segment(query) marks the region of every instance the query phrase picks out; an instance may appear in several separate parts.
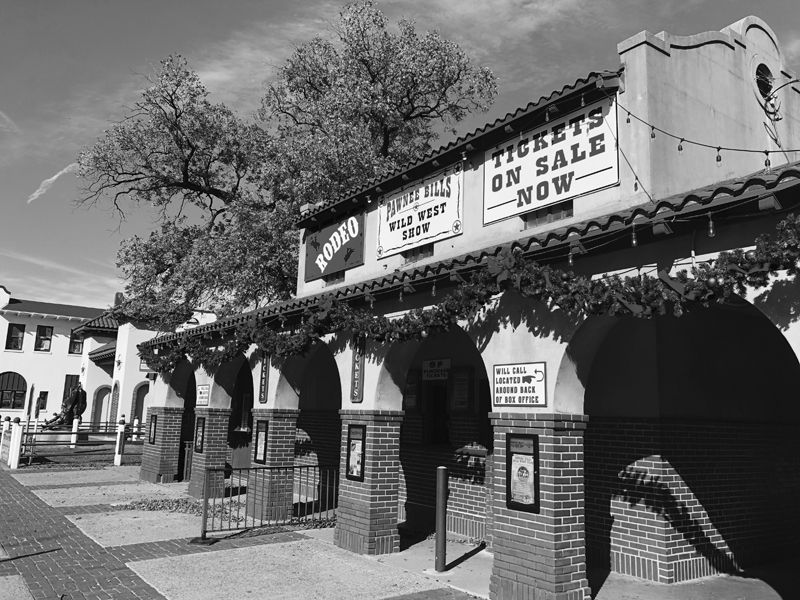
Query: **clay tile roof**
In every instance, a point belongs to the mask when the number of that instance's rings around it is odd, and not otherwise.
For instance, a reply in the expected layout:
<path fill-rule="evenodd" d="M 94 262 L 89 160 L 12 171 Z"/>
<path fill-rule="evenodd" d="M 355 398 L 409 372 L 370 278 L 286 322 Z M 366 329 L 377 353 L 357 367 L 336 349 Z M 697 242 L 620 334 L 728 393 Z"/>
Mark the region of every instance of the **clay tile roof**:
<path fill-rule="evenodd" d="M 349 200 L 348 210 L 356 206 L 363 205 L 367 202 L 366 194 L 370 192 L 379 194 L 400 187 L 406 182 L 401 178 L 406 173 L 409 180 L 417 180 L 440 168 L 434 161 L 449 164 L 460 161 L 462 150 L 471 151 L 494 145 L 499 139 L 509 137 L 504 128 L 518 120 L 537 114 L 545 107 L 569 95 L 587 90 L 611 90 L 617 87 L 620 72 L 603 71 L 591 72 L 585 77 L 577 79 L 574 84 L 569 84 L 523 107 L 450 142 L 436 150 L 429 152 L 418 160 L 401 166 L 393 171 L 372 179 L 360 187 L 323 203 L 319 203 L 308 211 L 304 212 L 296 222 L 297 227 L 307 227 L 315 217 Z M 319 218 L 325 221 L 331 214 Z"/>
<path fill-rule="evenodd" d="M 110 311 L 106 311 L 87 322 L 72 330 L 76 333 L 100 332 L 103 333 L 116 333 L 120 324 L 116 318 L 112 315 Z"/>
<path fill-rule="evenodd" d="M 636 219 L 637 224 L 662 220 L 664 216 L 700 208 L 705 212 L 712 203 L 730 202 L 747 194 L 756 197 L 762 193 L 777 191 L 800 184 L 800 161 L 775 168 L 770 174 L 762 171 L 744 177 L 732 179 L 595 219 L 548 231 L 508 243 L 475 250 L 457 257 L 407 270 L 319 294 L 297 298 L 226 318 L 182 332 L 159 336 L 142 344 L 146 347 L 157 346 L 189 335 L 194 336 L 224 331 L 252 319 L 296 314 L 328 297 L 351 299 L 361 299 L 368 293 L 382 290 L 399 289 L 403 284 L 427 280 L 446 273 L 465 272 L 480 267 L 488 257 L 495 256 L 507 248 L 518 248 L 524 252 L 533 252 L 546 246 L 568 243 L 568 240 L 584 239 L 596 232 L 604 232 L 629 225 Z"/>
<path fill-rule="evenodd" d="M 0 310 L 27 313 L 76 318 L 85 319 L 90 319 L 95 317 L 102 313 L 103 309 L 80 306 L 59 304 L 21 299 L 11 298 L 6 306 L 0 306 Z"/>
<path fill-rule="evenodd" d="M 89 359 L 96 363 L 114 357 L 116 353 L 116 340 L 107 343 L 88 353 Z"/>

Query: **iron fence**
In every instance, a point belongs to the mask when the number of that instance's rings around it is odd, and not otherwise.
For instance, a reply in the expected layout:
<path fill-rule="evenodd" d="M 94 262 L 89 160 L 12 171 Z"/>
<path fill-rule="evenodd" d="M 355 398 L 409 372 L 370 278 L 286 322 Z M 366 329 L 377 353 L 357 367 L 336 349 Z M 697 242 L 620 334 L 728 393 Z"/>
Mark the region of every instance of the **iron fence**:
<path fill-rule="evenodd" d="M 243 530 L 273 525 L 301 525 L 311 527 L 331 527 L 335 522 L 338 497 L 339 466 L 294 466 L 290 467 L 213 468 L 205 469 L 201 539 L 205 540 L 207 532 Z"/>

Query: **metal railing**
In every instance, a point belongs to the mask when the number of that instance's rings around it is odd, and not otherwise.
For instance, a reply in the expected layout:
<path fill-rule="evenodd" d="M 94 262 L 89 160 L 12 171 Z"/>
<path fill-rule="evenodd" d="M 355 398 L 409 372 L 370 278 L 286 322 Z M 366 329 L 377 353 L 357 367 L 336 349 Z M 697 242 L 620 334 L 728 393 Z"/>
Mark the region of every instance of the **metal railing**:
<path fill-rule="evenodd" d="M 314 527 L 332 526 L 335 522 L 339 483 L 339 466 L 295 466 L 291 467 L 256 467 L 235 469 L 225 468 L 205 468 L 201 538 L 205 541 L 207 532 L 243 530 L 267 526 L 292 524 Z"/>

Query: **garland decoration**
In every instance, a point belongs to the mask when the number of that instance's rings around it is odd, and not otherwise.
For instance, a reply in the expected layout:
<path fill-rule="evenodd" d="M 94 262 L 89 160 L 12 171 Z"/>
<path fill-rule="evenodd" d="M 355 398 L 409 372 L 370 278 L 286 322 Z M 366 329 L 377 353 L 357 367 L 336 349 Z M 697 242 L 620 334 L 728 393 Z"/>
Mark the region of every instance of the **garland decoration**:
<path fill-rule="evenodd" d="M 299 323 L 287 329 L 285 314 L 277 315 L 281 325 L 277 330 L 264 319 L 254 316 L 245 323 L 232 326 L 221 339 L 210 333 L 183 336 L 165 344 L 139 346 L 140 356 L 153 369 L 162 373 L 172 371 L 178 363 L 188 357 L 208 369 L 215 369 L 255 343 L 268 355 L 279 357 L 305 354 L 323 335 L 336 331 L 351 331 L 354 337 L 388 343 L 418 340 L 447 331 L 459 321 L 474 319 L 496 295 L 511 289 L 525 297 L 557 307 L 572 315 L 630 315 L 643 319 L 671 313 L 680 318 L 688 303 L 699 303 L 706 307 L 713 301 L 722 303 L 734 293 L 744 295 L 746 287 L 763 288 L 778 271 L 786 269 L 789 276 L 796 276 L 800 254 L 800 217 L 791 214 L 777 226 L 776 240 L 765 234 L 756 239 L 755 249 L 746 252 L 740 249 L 720 253 L 716 259 L 679 272 L 673 277 L 664 269 L 655 276 L 645 274 L 622 277 L 615 275 L 595 280 L 526 259 L 519 250 L 503 249 L 496 256 L 488 258 L 486 268 L 474 272 L 468 280 L 453 272 L 450 279 L 459 282 L 455 290 L 428 309 L 413 309 L 396 319 L 374 314 L 371 309 L 351 307 L 347 301 L 328 296 L 321 298 L 316 306 L 305 310 Z"/>

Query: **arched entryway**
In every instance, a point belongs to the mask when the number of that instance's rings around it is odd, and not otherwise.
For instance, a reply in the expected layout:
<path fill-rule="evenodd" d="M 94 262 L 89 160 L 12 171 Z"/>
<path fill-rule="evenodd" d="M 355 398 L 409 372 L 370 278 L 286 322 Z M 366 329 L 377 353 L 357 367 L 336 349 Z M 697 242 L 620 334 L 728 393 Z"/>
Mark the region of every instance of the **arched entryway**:
<path fill-rule="evenodd" d="M 228 428 L 228 446 L 229 450 L 228 463 L 234 469 L 250 467 L 250 449 L 253 421 L 252 417 L 253 399 L 253 387 L 252 372 L 249 362 L 240 357 L 240 366 L 235 381 L 231 402 L 231 413 Z"/>
<path fill-rule="evenodd" d="M 191 479 L 191 472 L 186 467 L 192 465 L 187 463 L 187 458 L 194 439 L 196 396 L 196 380 L 193 366 L 186 360 L 177 365 L 170 379 L 170 396 L 175 396 L 182 400 L 183 410 L 180 423 L 180 434 L 178 452 L 177 473 L 175 477 L 179 480 Z"/>
<path fill-rule="evenodd" d="M 131 417 L 131 422 L 137 419 L 141 424 L 146 414 L 146 402 L 150 388 L 149 381 L 141 382 L 134 388 L 132 401 L 133 407 Z"/>
<path fill-rule="evenodd" d="M 392 349 L 386 359 L 384 376 L 396 378 L 399 372 L 405 373 L 405 380 L 402 384 L 404 414 L 400 438 L 400 460 L 401 466 L 398 521 L 410 529 L 432 531 L 435 523 L 435 508 L 436 470 L 439 465 L 448 467 L 451 490 L 458 489 L 458 501 L 453 494 L 448 503 L 448 531 L 482 539 L 486 532 L 490 475 L 487 471 L 487 458 L 492 452 L 492 430 L 490 421 L 491 401 L 487 372 L 480 354 L 471 338 L 460 328 L 454 327 L 450 332 L 428 337 L 412 354 L 399 347 Z"/>
<path fill-rule="evenodd" d="M 101 386 L 96 389 L 93 396 L 92 423 L 104 423 L 108 421 L 110 416 L 111 394 L 111 386 Z"/>
<path fill-rule="evenodd" d="M 319 465 L 333 467 L 339 464 L 341 444 L 341 422 L 339 414 L 342 404 L 342 394 L 339 372 L 331 350 L 325 343 L 317 343 L 313 349 L 307 361 L 301 383 L 298 404 L 300 411 L 298 416 L 295 443 L 295 465 Z"/>
<path fill-rule="evenodd" d="M 800 413 L 795 391 L 800 385 L 800 363 L 781 332 L 756 308 L 736 296 L 724 304 L 712 303 L 710 307 L 691 306 L 680 319 L 670 315 L 646 320 L 631 318 L 590 318 L 584 326 L 597 335 L 576 335 L 564 359 L 572 363 L 559 374 L 570 390 L 556 388 L 556 394 L 575 389 L 577 381 L 585 388 L 585 413 L 590 417 L 585 435 L 586 538 L 588 563 L 647 579 L 670 583 L 777 559 L 794 548 L 800 526 L 792 495 L 783 486 L 797 484 L 792 474 L 800 468 L 800 453 L 796 443 Z"/>

